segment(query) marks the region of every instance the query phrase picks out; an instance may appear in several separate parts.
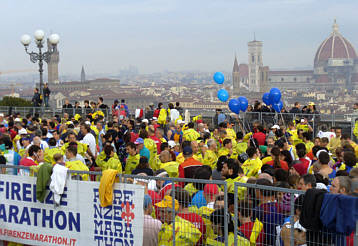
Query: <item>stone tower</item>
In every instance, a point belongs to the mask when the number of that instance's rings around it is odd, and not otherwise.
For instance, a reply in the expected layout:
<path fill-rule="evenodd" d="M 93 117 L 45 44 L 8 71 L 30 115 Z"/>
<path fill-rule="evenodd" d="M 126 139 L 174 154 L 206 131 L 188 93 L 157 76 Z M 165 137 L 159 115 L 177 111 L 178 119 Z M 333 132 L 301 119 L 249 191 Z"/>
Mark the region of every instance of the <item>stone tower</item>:
<path fill-rule="evenodd" d="M 240 83 L 239 66 L 237 60 L 236 54 L 235 57 L 233 68 L 232 74 L 233 90 L 234 94 L 235 94 L 239 93 L 240 87 Z"/>
<path fill-rule="evenodd" d="M 59 53 L 57 47 L 58 46 L 52 46 L 48 39 L 47 42 L 48 50 L 49 52 L 53 52 L 49 57 L 49 59 L 47 63 L 48 69 L 48 82 L 49 84 L 54 83 L 59 83 L 58 67 L 59 61 Z"/>
<path fill-rule="evenodd" d="M 260 69 L 263 65 L 262 56 L 262 50 L 263 42 L 254 40 L 249 42 L 248 43 L 248 54 L 249 74 L 249 91 L 254 92 L 260 92 Z"/>
<path fill-rule="evenodd" d="M 82 66 L 81 73 L 81 83 L 85 83 L 86 81 L 86 77 L 85 73 L 84 66 Z"/>

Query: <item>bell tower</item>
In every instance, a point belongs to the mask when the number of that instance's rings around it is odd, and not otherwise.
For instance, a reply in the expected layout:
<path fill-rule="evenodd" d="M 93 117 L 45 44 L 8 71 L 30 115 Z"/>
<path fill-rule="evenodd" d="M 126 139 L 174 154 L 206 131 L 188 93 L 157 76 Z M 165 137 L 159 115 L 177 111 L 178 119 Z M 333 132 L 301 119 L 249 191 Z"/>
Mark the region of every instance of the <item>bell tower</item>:
<path fill-rule="evenodd" d="M 49 57 L 47 64 L 48 70 L 48 82 L 49 84 L 54 83 L 59 83 L 58 67 L 59 61 L 59 53 L 57 47 L 52 45 L 48 39 L 47 40 L 48 51 L 52 53 Z"/>

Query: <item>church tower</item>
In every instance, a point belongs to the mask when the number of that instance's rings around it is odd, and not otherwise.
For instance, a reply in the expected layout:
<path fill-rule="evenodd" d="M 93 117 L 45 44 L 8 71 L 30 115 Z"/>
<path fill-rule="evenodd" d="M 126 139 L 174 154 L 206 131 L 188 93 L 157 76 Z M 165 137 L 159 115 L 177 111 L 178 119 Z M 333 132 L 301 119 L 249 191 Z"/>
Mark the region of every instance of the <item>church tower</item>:
<path fill-rule="evenodd" d="M 249 74 L 249 91 L 254 92 L 260 92 L 260 69 L 263 65 L 262 56 L 262 50 L 263 42 L 259 41 L 256 41 L 256 39 L 252 40 L 254 41 L 248 42 L 248 54 Z"/>
<path fill-rule="evenodd" d="M 81 83 L 85 83 L 86 81 L 86 77 L 85 73 L 84 66 L 82 66 L 81 73 Z"/>
<path fill-rule="evenodd" d="M 233 89 L 233 93 L 235 94 L 239 93 L 240 87 L 240 83 L 239 66 L 237 60 L 236 54 L 235 53 L 235 58 L 233 68 L 232 75 Z"/>
<path fill-rule="evenodd" d="M 48 38 L 47 41 L 48 51 L 52 53 L 49 57 L 49 59 L 47 63 L 48 69 L 48 82 L 49 84 L 54 83 L 59 83 L 58 67 L 59 61 L 59 53 L 57 47 L 58 46 L 52 46 Z"/>

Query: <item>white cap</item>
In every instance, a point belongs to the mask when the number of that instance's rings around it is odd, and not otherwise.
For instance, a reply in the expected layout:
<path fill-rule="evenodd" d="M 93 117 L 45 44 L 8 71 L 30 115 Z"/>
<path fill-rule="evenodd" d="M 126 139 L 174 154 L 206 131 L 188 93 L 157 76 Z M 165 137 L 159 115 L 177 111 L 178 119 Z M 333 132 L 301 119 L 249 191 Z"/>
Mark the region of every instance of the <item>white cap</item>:
<path fill-rule="evenodd" d="M 316 189 L 320 189 L 327 190 L 327 186 L 325 184 L 321 183 L 316 183 Z"/>
<path fill-rule="evenodd" d="M 158 120 L 157 117 L 152 117 L 152 120 Z"/>
<path fill-rule="evenodd" d="M 174 148 L 177 144 L 174 142 L 176 141 L 170 140 L 169 139 L 168 144 L 170 148 Z"/>
<path fill-rule="evenodd" d="M 91 125 L 91 122 L 89 121 L 85 121 L 85 124 L 90 125 Z"/>
<path fill-rule="evenodd" d="M 22 135 L 26 135 L 27 134 L 27 130 L 24 128 L 23 128 L 19 130 L 18 134 Z"/>
<path fill-rule="evenodd" d="M 177 124 L 185 124 L 185 121 L 179 119 L 177 122 Z"/>
<path fill-rule="evenodd" d="M 271 129 L 280 129 L 280 127 L 279 126 L 275 124 L 275 125 L 272 126 Z"/>
<path fill-rule="evenodd" d="M 143 118 L 142 123 L 147 123 L 148 124 L 149 123 L 148 119 L 144 119 Z"/>
<path fill-rule="evenodd" d="M 4 114 L 2 113 L 0 113 L 0 117 L 4 117 Z"/>
<path fill-rule="evenodd" d="M 19 118 L 15 118 L 14 122 L 21 122 L 21 119 Z"/>

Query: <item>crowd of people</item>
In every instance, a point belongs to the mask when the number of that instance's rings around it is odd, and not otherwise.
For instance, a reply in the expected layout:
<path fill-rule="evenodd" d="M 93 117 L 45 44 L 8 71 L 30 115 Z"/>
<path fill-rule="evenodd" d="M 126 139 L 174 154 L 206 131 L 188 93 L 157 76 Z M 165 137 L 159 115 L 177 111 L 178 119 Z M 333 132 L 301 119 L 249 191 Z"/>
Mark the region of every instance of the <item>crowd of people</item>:
<path fill-rule="evenodd" d="M 176 240 L 177 245 L 224 245 L 226 240 L 230 246 L 234 241 L 234 227 L 237 223 L 239 245 L 290 245 L 290 229 L 292 225 L 295 229 L 294 239 L 297 246 L 306 244 L 305 229 L 300 223 L 300 216 L 303 196 L 291 196 L 285 193 L 261 189 L 250 189 L 240 186 L 235 195 L 234 183 L 246 183 L 306 191 L 314 188 L 321 189 L 333 194 L 341 194 L 349 196 L 358 196 L 358 145 L 338 127 L 321 131 L 317 136 L 313 136 L 313 130 L 306 118 L 291 121 L 284 125 L 275 124 L 266 128 L 256 120 L 248 129 L 238 124 L 238 131 L 234 130 L 236 119 L 217 117 L 214 126 L 198 117 L 186 123 L 183 119 L 183 110 L 178 102 L 175 106 L 171 102 L 166 109 L 161 102 L 156 109 L 152 103 L 141 117 L 131 118 L 124 101 L 115 101 L 112 107 L 112 116 L 106 115 L 98 109 L 108 108 L 103 102 L 103 98 L 98 98 L 98 102 L 91 107 L 88 101 L 85 107 L 96 109 L 83 116 L 66 113 L 47 118 L 36 115 L 0 115 L 0 164 L 27 166 L 31 168 L 19 170 L 2 168 L 2 173 L 32 176 L 43 163 L 65 166 L 71 170 L 84 171 L 92 170 L 101 171 L 113 169 L 122 174 L 176 178 L 195 179 L 199 182 L 192 183 L 184 181 L 173 184 L 167 181 L 149 181 L 140 178 L 138 182 L 146 187 L 146 193 L 144 201 L 144 238 L 143 245 L 171 245 L 172 240 Z M 212 182 L 199 183 L 203 181 L 214 180 L 225 181 L 227 185 L 227 205 L 223 187 Z M 295 213 L 293 226 L 289 218 L 291 199 L 295 199 Z M 235 197 L 238 197 L 238 221 L 233 221 Z M 97 180 L 88 174 L 82 174 L 73 178 L 84 180 Z M 224 235 L 224 226 L 228 226 L 228 239 Z M 72 108 L 71 104 L 67 101 L 62 108 Z M 227 206 L 230 213 L 226 218 L 224 206 Z M 175 236 L 173 236 L 173 218 L 175 218 Z M 296 103 L 295 108 L 301 112 L 300 105 Z"/>

